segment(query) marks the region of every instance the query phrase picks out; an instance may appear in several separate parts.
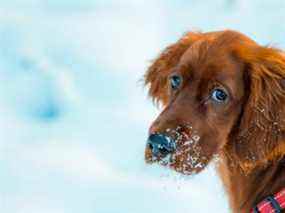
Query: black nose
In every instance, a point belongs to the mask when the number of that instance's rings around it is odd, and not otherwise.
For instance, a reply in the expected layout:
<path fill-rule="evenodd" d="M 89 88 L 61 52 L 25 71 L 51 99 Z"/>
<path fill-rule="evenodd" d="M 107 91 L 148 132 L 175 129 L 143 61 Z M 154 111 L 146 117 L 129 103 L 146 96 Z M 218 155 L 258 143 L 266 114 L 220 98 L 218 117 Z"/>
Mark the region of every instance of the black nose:
<path fill-rule="evenodd" d="M 147 144 L 150 149 L 151 149 L 153 157 L 163 157 L 170 153 L 172 153 L 175 149 L 175 142 L 168 136 L 161 134 L 151 134 L 148 139 Z"/>

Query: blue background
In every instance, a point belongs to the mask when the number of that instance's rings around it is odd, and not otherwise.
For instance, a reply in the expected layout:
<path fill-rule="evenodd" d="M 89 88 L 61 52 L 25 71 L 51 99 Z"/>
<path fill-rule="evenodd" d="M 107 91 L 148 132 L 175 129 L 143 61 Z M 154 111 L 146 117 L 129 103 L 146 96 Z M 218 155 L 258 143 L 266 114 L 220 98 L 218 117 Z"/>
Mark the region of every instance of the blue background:
<path fill-rule="evenodd" d="M 212 165 L 205 171 L 194 177 L 185 177 L 156 166 L 145 166 L 143 159 L 145 141 L 149 125 L 159 111 L 148 98 L 141 79 L 152 59 L 167 45 L 176 41 L 185 31 L 198 30 L 205 31 L 225 29 L 229 28 L 241 31 L 261 44 L 270 44 L 281 48 L 285 48 L 285 1 L 281 0 L 264 1 L 260 0 L 207 0 L 203 1 L 167 0 L 106 0 L 102 1 L 88 0 L 0 0 L 0 211 L 4 213 L 134 213 L 210 212 L 229 212 L 226 195 Z"/>

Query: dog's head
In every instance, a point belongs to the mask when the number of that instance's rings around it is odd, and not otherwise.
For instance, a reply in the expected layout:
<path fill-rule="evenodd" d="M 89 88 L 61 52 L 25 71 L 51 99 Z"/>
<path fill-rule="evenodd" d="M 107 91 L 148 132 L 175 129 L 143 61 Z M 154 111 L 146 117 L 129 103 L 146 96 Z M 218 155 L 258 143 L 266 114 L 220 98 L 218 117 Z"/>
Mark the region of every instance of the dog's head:
<path fill-rule="evenodd" d="M 247 37 L 235 31 L 221 31 L 208 33 L 187 33 L 179 41 L 165 49 L 149 68 L 145 76 L 145 81 L 149 88 L 149 94 L 156 102 L 160 102 L 164 108 L 162 112 L 150 127 L 145 156 L 147 162 L 158 162 L 184 174 L 192 174 L 201 171 L 215 156 L 224 151 L 233 162 L 238 164 L 245 172 L 285 153 L 284 133 L 285 129 L 285 87 L 284 83 L 285 73 L 285 58 L 279 50 L 259 45 Z"/>

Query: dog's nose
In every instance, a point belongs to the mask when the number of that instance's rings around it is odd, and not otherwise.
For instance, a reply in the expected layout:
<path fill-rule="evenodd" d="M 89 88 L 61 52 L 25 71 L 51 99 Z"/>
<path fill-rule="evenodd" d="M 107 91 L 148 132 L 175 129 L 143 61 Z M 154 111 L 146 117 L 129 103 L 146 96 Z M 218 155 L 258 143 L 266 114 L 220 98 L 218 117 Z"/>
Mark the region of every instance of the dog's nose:
<path fill-rule="evenodd" d="M 172 153 L 175 149 L 175 144 L 174 140 L 170 137 L 162 134 L 151 134 L 148 139 L 147 144 L 147 145 L 150 149 L 153 156 L 156 157 L 165 157 L 167 154 Z"/>

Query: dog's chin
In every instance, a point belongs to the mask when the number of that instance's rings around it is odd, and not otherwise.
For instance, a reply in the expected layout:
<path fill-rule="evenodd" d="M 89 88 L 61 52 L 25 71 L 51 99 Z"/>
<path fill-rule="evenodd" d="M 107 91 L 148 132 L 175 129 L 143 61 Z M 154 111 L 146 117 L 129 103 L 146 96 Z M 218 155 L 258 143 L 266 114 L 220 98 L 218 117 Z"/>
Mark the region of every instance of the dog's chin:
<path fill-rule="evenodd" d="M 191 162 L 184 160 L 180 160 L 178 157 L 178 159 L 171 162 L 170 164 L 166 165 L 169 168 L 176 171 L 176 172 L 180 173 L 184 175 L 194 175 L 200 172 L 206 167 L 208 163 L 207 161 L 202 159 L 203 160 L 198 160 L 195 162 Z"/>
<path fill-rule="evenodd" d="M 184 175 L 192 175 L 196 174 L 200 172 L 206 167 L 208 163 L 208 159 L 204 157 L 199 158 L 192 156 L 188 157 L 190 156 L 188 155 L 186 160 L 185 155 L 180 155 L 176 153 L 169 154 L 163 157 L 153 157 L 150 150 L 146 149 L 145 154 L 145 162 L 148 164 L 153 164 L 155 163 L 167 168 L 175 171 Z"/>

